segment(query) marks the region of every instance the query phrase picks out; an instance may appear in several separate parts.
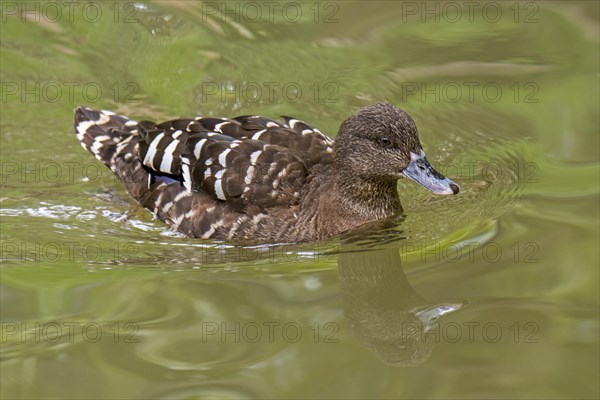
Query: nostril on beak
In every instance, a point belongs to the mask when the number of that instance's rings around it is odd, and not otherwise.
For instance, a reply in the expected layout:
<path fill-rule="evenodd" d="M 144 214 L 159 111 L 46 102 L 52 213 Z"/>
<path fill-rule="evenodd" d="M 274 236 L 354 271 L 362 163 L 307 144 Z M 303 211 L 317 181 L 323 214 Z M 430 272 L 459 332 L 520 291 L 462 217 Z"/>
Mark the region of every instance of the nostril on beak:
<path fill-rule="evenodd" d="M 457 194 L 459 191 L 459 187 L 455 184 L 453 183 L 449 185 L 453 192 L 453 194 Z"/>

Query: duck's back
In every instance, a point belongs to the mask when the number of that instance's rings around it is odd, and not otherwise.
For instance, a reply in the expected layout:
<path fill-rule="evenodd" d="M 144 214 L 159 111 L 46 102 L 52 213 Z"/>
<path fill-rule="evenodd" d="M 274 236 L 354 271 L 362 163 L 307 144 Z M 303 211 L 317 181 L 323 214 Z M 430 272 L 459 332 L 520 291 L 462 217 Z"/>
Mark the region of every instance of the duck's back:
<path fill-rule="evenodd" d="M 302 209 L 303 191 L 312 179 L 311 171 L 321 170 L 333 161 L 332 140 L 317 130 L 296 119 L 285 117 L 284 123 L 258 116 L 244 116 L 231 119 L 213 118 L 177 119 L 158 124 L 146 121 L 136 122 L 110 112 L 78 107 L 75 114 L 75 129 L 82 145 L 115 172 L 133 197 L 163 220 L 189 236 L 226 239 L 250 239 L 257 236 L 261 239 L 296 240 L 297 234 L 287 237 L 281 233 L 281 222 L 289 218 L 291 224 Z"/>

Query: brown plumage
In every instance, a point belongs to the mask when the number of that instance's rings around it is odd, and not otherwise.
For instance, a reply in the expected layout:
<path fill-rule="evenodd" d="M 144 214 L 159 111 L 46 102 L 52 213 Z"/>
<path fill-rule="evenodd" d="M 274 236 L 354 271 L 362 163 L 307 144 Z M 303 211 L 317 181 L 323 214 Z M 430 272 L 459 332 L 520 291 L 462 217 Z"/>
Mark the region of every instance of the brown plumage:
<path fill-rule="evenodd" d="M 459 187 L 435 171 L 427 162 L 419 140 L 415 123 L 407 113 L 387 103 L 380 103 L 362 109 L 342 123 L 335 141 L 301 121 L 287 117 L 281 122 L 258 116 L 245 116 L 233 118 L 207 118 L 179 119 L 157 124 L 147 121 L 137 122 L 110 112 L 81 107 L 75 110 L 75 131 L 83 147 L 103 162 L 118 176 L 134 199 L 161 219 L 188 236 L 248 242 L 292 242 L 318 240 L 345 232 L 362 225 L 397 215 L 402 211 L 396 187 L 397 178 L 407 177 L 416 181 L 435 193 L 456 194 Z"/>

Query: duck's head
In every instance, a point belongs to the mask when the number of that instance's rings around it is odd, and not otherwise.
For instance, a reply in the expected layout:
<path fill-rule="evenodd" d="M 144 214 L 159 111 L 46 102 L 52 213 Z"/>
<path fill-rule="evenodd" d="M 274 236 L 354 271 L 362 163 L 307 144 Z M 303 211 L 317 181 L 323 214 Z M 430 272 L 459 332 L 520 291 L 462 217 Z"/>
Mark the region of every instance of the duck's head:
<path fill-rule="evenodd" d="M 388 103 L 378 103 L 363 108 L 343 122 L 334 145 L 337 167 L 365 181 L 394 181 L 400 178 L 410 178 L 435 194 L 456 194 L 460 191 L 458 185 L 435 170 L 428 161 L 420 143 L 416 126 L 411 117 L 404 111 Z"/>

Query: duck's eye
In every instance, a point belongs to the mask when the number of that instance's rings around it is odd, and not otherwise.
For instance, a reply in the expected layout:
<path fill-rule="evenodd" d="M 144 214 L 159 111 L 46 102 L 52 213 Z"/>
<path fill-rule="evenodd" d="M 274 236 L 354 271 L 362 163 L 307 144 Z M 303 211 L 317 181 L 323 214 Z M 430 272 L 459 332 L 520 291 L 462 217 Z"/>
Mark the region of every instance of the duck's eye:
<path fill-rule="evenodd" d="M 387 137 L 383 137 L 379 139 L 381 145 L 385 147 L 390 147 L 392 143 L 391 144 L 391 140 Z"/>

